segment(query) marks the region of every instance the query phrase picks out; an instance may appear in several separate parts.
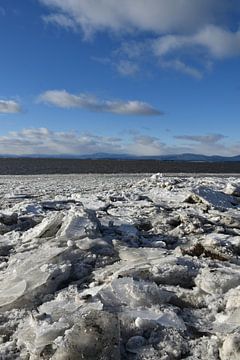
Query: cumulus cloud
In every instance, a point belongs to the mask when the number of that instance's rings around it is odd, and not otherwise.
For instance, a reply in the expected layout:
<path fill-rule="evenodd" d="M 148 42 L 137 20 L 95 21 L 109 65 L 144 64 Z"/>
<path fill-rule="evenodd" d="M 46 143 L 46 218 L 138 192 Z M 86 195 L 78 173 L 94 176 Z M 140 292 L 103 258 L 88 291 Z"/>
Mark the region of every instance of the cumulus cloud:
<path fill-rule="evenodd" d="M 227 145 L 222 142 L 224 136 L 219 134 L 202 136 L 198 135 L 192 137 L 184 135 L 176 137 L 179 141 L 184 140 L 190 141 L 190 144 L 177 144 L 171 145 L 163 141 L 159 137 L 146 135 L 136 131 L 124 136 L 119 137 L 111 136 L 102 136 L 90 133 L 81 133 L 70 131 L 64 131 L 60 132 L 52 131 L 46 128 L 32 128 L 19 131 L 10 132 L 4 136 L 0 136 L 0 154 L 23 155 L 37 154 L 46 155 L 75 155 L 92 154 L 102 152 L 116 154 L 126 154 L 152 156 L 171 154 L 179 154 L 188 152 L 206 154 L 210 155 L 215 154 L 228 156 L 240 154 L 240 144 L 238 143 Z"/>
<path fill-rule="evenodd" d="M 22 110 L 21 106 L 17 101 L 11 100 L 0 100 L 0 113 L 20 113 Z"/>
<path fill-rule="evenodd" d="M 55 106 L 63 108 L 82 108 L 97 112 L 107 112 L 115 114 L 126 115 L 147 115 L 149 116 L 160 115 L 164 114 L 147 103 L 135 100 L 127 101 L 119 101 L 101 100 L 94 96 L 87 94 L 81 94 L 77 95 L 71 94 L 64 90 L 50 90 L 45 92 L 38 97 L 38 101 L 41 102 L 54 105 Z"/>

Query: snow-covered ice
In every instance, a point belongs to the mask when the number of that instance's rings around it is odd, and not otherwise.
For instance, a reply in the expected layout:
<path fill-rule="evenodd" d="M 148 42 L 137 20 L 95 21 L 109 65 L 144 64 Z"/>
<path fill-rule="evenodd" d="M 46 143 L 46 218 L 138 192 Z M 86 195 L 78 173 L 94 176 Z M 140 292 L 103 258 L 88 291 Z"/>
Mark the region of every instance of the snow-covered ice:
<path fill-rule="evenodd" d="M 1 176 L 0 181 L 0 360 L 22 359 L 71 360 L 77 359 L 98 360 L 181 360 L 236 360 L 240 358 L 240 178 L 217 176 L 206 177 L 167 176 L 155 175 L 121 175 Z"/>

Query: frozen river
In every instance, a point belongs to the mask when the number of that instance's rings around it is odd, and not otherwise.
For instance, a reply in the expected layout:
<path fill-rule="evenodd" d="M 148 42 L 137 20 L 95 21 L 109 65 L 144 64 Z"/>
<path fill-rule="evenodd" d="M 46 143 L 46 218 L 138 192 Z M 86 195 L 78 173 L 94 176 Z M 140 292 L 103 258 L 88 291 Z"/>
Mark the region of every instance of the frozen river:
<path fill-rule="evenodd" d="M 0 359 L 105 360 L 181 360 L 235 360 L 240 359 L 240 259 L 240 178 L 236 176 L 216 175 L 180 176 L 123 174 L 119 175 L 62 175 L 0 176 Z"/>

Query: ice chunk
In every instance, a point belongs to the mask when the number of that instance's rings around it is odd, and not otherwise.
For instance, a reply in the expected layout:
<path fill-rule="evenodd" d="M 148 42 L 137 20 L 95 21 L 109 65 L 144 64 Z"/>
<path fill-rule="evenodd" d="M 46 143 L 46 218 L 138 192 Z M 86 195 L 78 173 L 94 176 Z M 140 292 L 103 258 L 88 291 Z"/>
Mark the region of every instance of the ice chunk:
<path fill-rule="evenodd" d="M 81 320 L 70 329 L 65 332 L 65 336 L 61 339 L 55 341 L 57 348 L 57 350 L 51 360 L 78 360 L 80 359 L 95 360 L 99 359 L 104 360 L 120 360 L 119 333 L 119 325 L 117 316 L 106 312 L 91 311 L 84 315 Z"/>
<path fill-rule="evenodd" d="M 224 260 L 230 259 L 234 254 L 234 249 L 233 245 L 231 241 L 232 237 L 228 235 L 224 234 L 211 233 L 204 237 L 201 243 L 204 249 L 205 255 L 214 258 Z"/>
<path fill-rule="evenodd" d="M 33 228 L 25 232 L 22 239 L 23 242 L 27 242 L 30 241 L 35 238 L 43 238 L 55 236 L 61 224 L 63 218 L 63 214 L 61 213 L 51 213 L 50 215 L 43 219 L 43 221 L 39 224 Z"/>
<path fill-rule="evenodd" d="M 108 249 L 109 250 L 113 248 L 107 241 L 102 238 L 98 238 L 92 239 L 87 237 L 80 240 L 75 241 L 75 245 L 80 249 L 83 250 L 87 250 L 94 249 L 97 253 L 101 253 Z"/>
<path fill-rule="evenodd" d="M 211 294 L 221 294 L 226 292 L 230 289 L 240 285 L 240 276 L 239 269 L 230 268 L 224 267 L 219 267 L 217 268 L 204 268 L 195 279 L 195 282 L 198 287 L 205 292 Z"/>
<path fill-rule="evenodd" d="M 220 349 L 220 359 L 223 360 L 239 360 L 240 358 L 240 334 L 238 333 L 234 334 L 231 334 L 227 336 L 223 343 L 222 349 Z"/>
<path fill-rule="evenodd" d="M 237 287 L 233 289 L 231 289 L 227 292 L 225 296 L 226 302 L 226 309 L 228 310 L 232 310 L 238 308 L 240 308 L 240 286 Z"/>
<path fill-rule="evenodd" d="M 60 282 L 67 278 L 70 274 L 71 264 L 67 262 L 63 262 L 59 261 L 59 256 L 64 252 L 64 248 L 56 248 L 45 246 L 31 254 L 23 254 L 21 260 L 17 258 L 10 264 L 6 274 L 0 282 L 0 306 L 1 311 L 15 307 L 24 306 L 34 303 L 36 297 L 53 291 L 56 289 Z"/>
<path fill-rule="evenodd" d="M 157 322 L 161 325 L 165 327 L 171 327 L 175 328 L 179 330 L 185 331 L 186 329 L 186 327 L 184 322 L 175 312 L 168 310 L 170 311 L 167 311 L 161 316 L 157 319 Z"/>
<path fill-rule="evenodd" d="M 146 343 L 146 339 L 144 337 L 140 336 L 132 336 L 128 341 L 126 345 L 126 350 L 129 352 L 134 353 L 138 353 L 140 347 L 144 346 Z"/>
<path fill-rule="evenodd" d="M 169 309 L 168 311 L 164 312 L 161 311 L 155 307 L 151 307 L 153 308 L 146 308 L 138 309 L 126 310 L 126 315 L 127 313 L 129 317 L 135 318 L 135 322 L 137 318 L 139 323 L 139 319 L 154 321 L 160 325 L 164 327 L 166 327 L 175 328 L 179 330 L 184 331 L 186 330 L 186 327 L 184 321 L 173 311 Z"/>
<path fill-rule="evenodd" d="M 16 281 L 16 280 L 11 282 L 11 279 L 8 279 L 7 286 L 5 287 L 3 283 L 0 283 L 0 308 L 10 304 L 12 303 L 19 298 L 24 294 L 27 287 L 27 284 L 25 280 Z"/>
<path fill-rule="evenodd" d="M 120 276 L 128 276 L 128 274 L 139 273 L 137 272 L 145 271 L 160 263 L 173 260 L 175 261 L 175 258 L 170 256 L 167 259 L 163 256 L 166 255 L 166 251 L 162 249 L 146 248 L 131 248 L 119 247 L 119 256 L 121 261 L 117 262 L 102 269 L 98 269 L 94 271 L 94 276 L 96 281 L 102 281 L 108 278 L 111 280 Z M 118 248 L 118 246 L 115 247 Z"/>
<path fill-rule="evenodd" d="M 107 306 L 112 306 L 121 305 L 128 306 L 133 308 L 138 307 L 149 307 L 163 303 L 165 303 L 169 301 L 173 294 L 170 292 L 162 290 L 154 283 L 143 281 L 137 281 L 130 278 L 119 278 L 121 279 L 116 279 L 108 286 L 100 290 L 99 294 L 103 303 Z"/>
<path fill-rule="evenodd" d="M 76 199 L 74 200 L 79 200 L 83 205 L 85 209 L 98 210 L 100 210 L 105 209 L 108 204 L 109 203 L 103 200 L 99 200 L 98 196 L 94 195 L 88 196 L 84 196 L 81 194 L 72 194 L 72 198 Z"/>
<path fill-rule="evenodd" d="M 236 184 L 232 183 L 228 183 L 224 190 L 225 193 L 231 195 L 235 196 L 240 197 L 240 186 Z"/>
<path fill-rule="evenodd" d="M 227 195 L 219 191 L 217 191 L 205 186 L 201 186 L 194 188 L 192 191 L 194 195 L 195 195 L 201 200 L 205 203 L 215 208 L 224 210 L 230 208 L 234 208 L 234 205 L 237 205 L 236 201 L 231 195 Z"/>
<path fill-rule="evenodd" d="M 41 358 L 41 354 L 48 345 L 52 345 L 55 339 L 60 336 L 64 335 L 65 330 L 69 328 L 69 324 L 63 321 L 56 322 L 52 323 L 51 319 L 47 318 L 43 321 L 39 321 L 31 315 L 21 326 L 18 330 L 16 336 L 17 334 L 17 345 L 26 347 L 30 355 L 37 358 Z"/>
<path fill-rule="evenodd" d="M 69 239 L 76 240 L 89 236 L 90 237 L 97 237 L 99 228 L 99 223 L 94 213 L 89 211 L 88 212 L 81 209 L 71 208 L 73 209 L 69 210 L 63 221 L 62 225 L 57 234 L 58 237 L 63 238 Z"/>

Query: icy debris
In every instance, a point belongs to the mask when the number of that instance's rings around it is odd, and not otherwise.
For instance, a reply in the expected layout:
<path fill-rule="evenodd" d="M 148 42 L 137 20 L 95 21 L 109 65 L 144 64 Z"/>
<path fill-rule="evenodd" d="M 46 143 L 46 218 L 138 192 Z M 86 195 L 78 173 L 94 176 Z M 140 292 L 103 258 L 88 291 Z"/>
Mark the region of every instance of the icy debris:
<path fill-rule="evenodd" d="M 111 284 L 104 288 L 100 290 L 99 294 L 103 304 L 108 307 L 120 305 L 127 306 L 132 308 L 143 307 L 150 307 L 154 305 L 165 303 L 169 301 L 173 294 L 164 290 L 162 290 L 154 283 L 143 281 L 137 281 L 130 278 L 121 278 L 119 279 L 115 279 Z"/>
<path fill-rule="evenodd" d="M 228 235 L 224 234 L 217 234 L 213 233 L 208 235 L 201 241 L 201 243 L 204 248 L 205 255 L 210 257 L 213 258 L 225 261 L 230 259 L 235 255 L 236 247 L 234 243 L 234 239 L 233 236 Z"/>
<path fill-rule="evenodd" d="M 27 231 L 23 234 L 23 236 L 22 243 L 27 242 L 32 240 L 35 238 L 47 238 L 55 236 L 61 225 L 63 217 L 63 213 L 51 213 L 42 220 L 42 222 L 33 228 Z"/>
<path fill-rule="evenodd" d="M 110 176 L 104 175 L 82 175 L 27 177 L 1 177 L 0 242 L 0 358 L 6 360 L 22 359 L 37 360 L 67 360 L 71 359 L 118 360 L 175 360 L 179 359 L 197 360 L 233 360 L 239 358 L 240 288 L 240 202 L 239 197 L 240 182 L 238 177 L 171 177 L 158 174 L 148 177 L 137 175 Z"/>
<path fill-rule="evenodd" d="M 160 261 L 168 261 L 163 257 L 166 255 L 166 251 L 162 249 L 146 248 L 125 248 L 121 247 L 118 251 L 119 251 L 119 256 L 121 260 L 103 268 L 98 269 L 93 272 L 95 281 L 100 283 L 103 281 L 112 280 L 119 277 L 128 276 L 128 274 L 137 276 L 143 273 L 147 274 L 151 268 L 155 265 L 160 263 Z"/>
<path fill-rule="evenodd" d="M 54 292 L 60 283 L 68 278 L 70 273 L 71 264 L 65 261 L 60 259 L 60 255 L 64 252 L 64 248 L 55 248 L 47 246 L 46 245 L 33 253 L 25 255 L 25 257 L 21 258 L 16 257 L 10 264 L 6 272 L 0 280 L 0 311 L 8 310 L 15 307 L 32 306 L 38 297 L 41 297 L 45 294 Z"/>
<path fill-rule="evenodd" d="M 15 212 L 14 212 L 10 214 L 2 213 L 0 213 L 0 222 L 5 225 L 12 225 L 16 223 L 17 223 L 18 219 L 18 214 Z"/>
<path fill-rule="evenodd" d="M 77 240 L 88 236 L 92 237 L 96 237 L 99 232 L 99 223 L 94 213 L 83 209 L 72 208 L 68 212 L 64 218 L 60 228 L 56 235 L 61 238 L 73 240 Z"/>
<path fill-rule="evenodd" d="M 238 204 L 237 203 L 235 199 L 231 195 L 227 195 L 219 191 L 217 191 L 205 186 L 200 186 L 198 187 L 193 189 L 192 191 L 194 195 L 198 198 L 204 203 L 218 209 L 223 210 L 230 208 L 234 208 L 234 206 Z"/>
<path fill-rule="evenodd" d="M 137 216 L 137 212 L 134 206 L 126 206 L 126 203 L 125 206 L 122 202 L 119 204 L 114 203 L 114 207 L 112 206 L 107 209 L 107 213 L 111 216 L 120 218 L 127 222 L 133 217 L 133 218 Z"/>
<path fill-rule="evenodd" d="M 221 344 L 220 340 L 216 337 L 218 336 L 203 336 L 199 338 L 190 341 L 189 344 L 189 348 L 188 355 L 190 356 L 184 357 L 188 360 L 199 360 L 197 359 L 206 360 L 218 360 L 219 358 L 219 349 L 221 345 Z"/>
<path fill-rule="evenodd" d="M 226 313 L 221 313 L 216 315 L 216 320 L 213 324 L 213 330 L 217 333 L 226 335 L 235 331 L 239 330 L 240 314 L 240 309 L 235 309 L 237 310 L 229 311 Z"/>
<path fill-rule="evenodd" d="M 161 173 L 157 173 L 153 175 L 152 175 L 150 179 L 153 181 L 157 181 L 156 182 L 160 180 L 162 180 L 163 176 L 163 174 Z"/>
<path fill-rule="evenodd" d="M 226 304 L 226 310 L 232 311 L 238 308 L 240 308 L 240 286 L 237 287 L 232 289 L 231 289 L 227 292 L 225 296 Z"/>
<path fill-rule="evenodd" d="M 124 237 L 127 237 L 129 239 L 134 239 L 138 238 L 138 231 L 136 227 L 135 226 L 126 224 L 127 225 L 120 225 L 117 230 L 118 233 Z"/>
<path fill-rule="evenodd" d="M 240 285 L 240 273 L 238 268 L 230 267 L 226 267 L 218 266 L 220 267 L 206 268 L 202 269 L 198 275 L 195 280 L 196 285 L 202 290 L 207 293 L 212 294 L 222 294 L 235 287 Z"/>
<path fill-rule="evenodd" d="M 25 199 L 32 198 L 33 196 L 33 195 L 26 193 L 16 193 L 12 192 L 14 193 L 9 193 L 5 195 L 5 198 L 12 199 Z"/>
<path fill-rule="evenodd" d="M 42 208 L 45 210 L 57 210 L 55 211 L 66 210 L 64 209 L 68 210 L 71 208 L 71 204 L 75 204 L 75 201 L 70 199 L 66 199 L 68 200 L 61 200 L 45 201 L 41 203 Z"/>
<path fill-rule="evenodd" d="M 106 208 L 109 204 L 110 203 L 105 200 L 101 200 L 97 195 L 89 196 L 84 196 L 80 193 L 81 194 L 72 194 L 71 198 L 72 197 L 75 200 L 80 201 L 83 205 L 85 209 L 97 210 L 101 210 Z"/>
<path fill-rule="evenodd" d="M 47 317 L 42 321 L 38 320 L 38 316 L 30 315 L 28 319 L 24 323 L 18 330 L 17 334 L 17 344 L 19 347 L 24 346 L 30 354 L 32 359 L 37 359 L 42 357 L 44 349 L 48 346 L 52 344 L 57 337 L 64 335 L 65 331 L 69 328 L 69 324 L 63 320 L 58 322 L 52 322 L 51 318 Z"/>
<path fill-rule="evenodd" d="M 126 350 L 132 353 L 137 353 L 139 352 L 139 348 L 144 346 L 146 343 L 146 339 L 144 337 L 140 336 L 134 336 L 130 338 L 126 344 Z"/>
<path fill-rule="evenodd" d="M 112 246 L 110 243 L 105 240 L 101 238 L 95 238 L 93 239 L 86 237 L 85 238 L 75 241 L 75 244 L 79 249 L 84 250 L 94 250 L 99 254 L 103 254 L 107 255 L 109 254 L 113 254 L 112 247 Z"/>
<path fill-rule="evenodd" d="M 220 359 L 223 360 L 239 360 L 240 358 L 240 334 L 238 333 L 234 333 L 236 334 L 231 334 L 227 336 L 223 343 L 222 349 L 220 351 Z"/>
<path fill-rule="evenodd" d="M 27 200 L 25 201 L 21 202 L 14 205 L 11 209 L 12 212 L 16 212 L 20 215 L 27 215 L 32 216 L 36 215 L 40 216 L 44 214 L 44 212 L 41 204 L 37 203 L 36 200 L 34 202 Z"/>
<path fill-rule="evenodd" d="M 195 261 L 184 261 L 184 258 L 172 258 L 168 257 L 165 261 L 162 261 L 155 265 L 152 270 L 152 279 L 158 284 L 166 284 L 171 285 L 180 286 L 184 288 L 189 288 L 193 287 L 194 279 L 198 273 L 199 269 L 199 264 Z"/>
<path fill-rule="evenodd" d="M 186 330 L 186 327 L 183 320 L 179 317 L 178 316 L 174 311 L 170 310 L 163 312 L 158 308 L 156 307 L 151 307 L 153 308 L 126 309 L 126 314 L 131 318 L 133 318 L 136 322 L 136 319 L 146 320 L 149 322 L 154 322 L 157 324 L 167 328 L 174 328 L 182 331 Z"/>
<path fill-rule="evenodd" d="M 230 183 L 228 183 L 224 190 L 225 193 L 231 195 L 235 196 L 240 197 L 240 186 L 236 184 Z"/>
<path fill-rule="evenodd" d="M 173 311 L 169 311 L 171 310 L 165 312 L 157 319 L 157 323 L 165 327 L 169 327 L 179 329 L 177 330 L 185 331 L 186 329 L 186 327 L 183 320 Z"/>
<path fill-rule="evenodd" d="M 120 360 L 120 341 L 119 324 L 117 316 L 104 311 L 99 312 L 97 311 L 91 311 L 86 314 L 70 329 L 65 332 L 64 336 L 56 339 L 55 342 L 57 349 L 51 360 L 77 360 L 81 359 L 94 360 L 98 359 L 107 360 Z"/>

